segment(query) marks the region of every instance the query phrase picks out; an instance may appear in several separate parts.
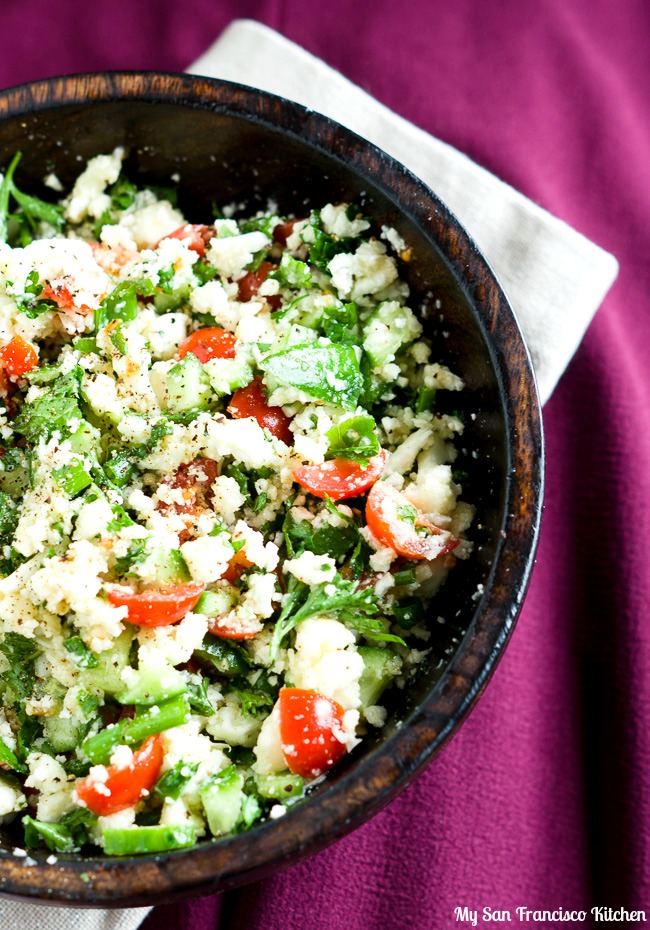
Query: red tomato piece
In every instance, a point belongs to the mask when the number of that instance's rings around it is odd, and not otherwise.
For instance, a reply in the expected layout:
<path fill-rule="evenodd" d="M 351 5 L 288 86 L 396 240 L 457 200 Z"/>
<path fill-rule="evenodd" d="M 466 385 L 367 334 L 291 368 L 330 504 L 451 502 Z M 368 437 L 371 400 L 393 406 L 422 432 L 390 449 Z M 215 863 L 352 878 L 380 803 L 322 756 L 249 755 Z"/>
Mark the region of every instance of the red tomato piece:
<path fill-rule="evenodd" d="M 365 466 L 352 460 L 335 458 L 320 465 L 301 466 L 293 470 L 294 480 L 310 493 L 319 498 L 329 497 L 333 500 L 340 500 L 356 496 L 365 492 L 374 484 L 383 472 L 387 455 L 382 449 L 379 454 L 371 458 Z"/>
<path fill-rule="evenodd" d="M 57 281 L 44 284 L 39 299 L 52 301 L 58 305 L 59 310 L 66 312 L 86 314 L 91 313 L 93 309 L 84 304 L 79 306 L 76 302 L 76 297 L 74 292 L 62 281 Z"/>
<path fill-rule="evenodd" d="M 156 249 L 163 239 L 172 238 L 186 242 L 188 248 L 198 253 L 199 256 L 204 257 L 206 246 L 215 234 L 214 227 L 203 224 L 186 224 L 163 237 L 156 245 Z"/>
<path fill-rule="evenodd" d="M 200 362 L 204 363 L 213 358 L 235 358 L 236 337 L 228 331 L 217 327 L 207 327 L 195 331 L 184 340 L 179 349 L 178 358 L 182 359 L 190 352 L 196 356 Z"/>
<path fill-rule="evenodd" d="M 38 356 L 33 346 L 21 337 L 17 335 L 7 344 L 0 349 L 0 364 L 9 378 L 15 380 L 38 366 Z"/>
<path fill-rule="evenodd" d="M 127 622 L 137 626 L 154 627 L 170 625 L 179 621 L 194 607 L 203 591 L 204 585 L 199 582 L 189 582 L 184 584 L 160 586 L 160 588 L 137 592 L 127 586 L 113 585 L 107 591 L 108 601 L 115 607 L 126 606 L 128 611 Z"/>
<path fill-rule="evenodd" d="M 317 777 L 325 773 L 340 760 L 347 750 L 344 740 L 343 721 L 344 710 L 338 703 L 312 690 L 293 688 L 283 688 L 279 695 L 279 720 L 280 738 L 284 757 L 291 772 L 308 778 Z"/>
<path fill-rule="evenodd" d="M 112 766 L 108 768 L 108 776 L 104 782 L 90 774 L 76 783 L 76 795 L 91 811 L 99 816 L 107 816 L 135 805 L 157 782 L 163 762 L 163 744 L 161 735 L 157 734 L 148 738 L 139 750 L 133 753 L 132 761 L 124 767 Z"/>
<path fill-rule="evenodd" d="M 283 411 L 281 407 L 268 405 L 264 386 L 260 378 L 256 378 L 246 386 L 235 391 L 228 407 L 228 412 L 235 418 L 242 418 L 251 417 L 257 421 L 260 426 L 267 429 L 276 437 L 288 445 L 293 445 L 293 434 L 289 427 L 291 420 Z"/>
<path fill-rule="evenodd" d="M 239 550 L 230 561 L 228 568 L 222 576 L 222 579 L 232 584 L 237 581 L 243 571 L 251 567 L 253 563 L 250 562 L 245 555 L 243 550 Z"/>
<path fill-rule="evenodd" d="M 261 285 L 267 278 L 269 274 L 276 266 L 268 261 L 262 261 L 256 270 L 249 272 L 239 279 L 238 283 L 239 287 L 238 295 L 240 302 L 246 302 L 252 299 L 258 292 Z"/>
<path fill-rule="evenodd" d="M 431 560 L 450 552 L 457 546 L 459 541 L 451 533 L 436 526 L 411 504 L 407 498 L 393 486 L 381 482 L 374 485 L 368 497 L 366 505 L 366 520 L 368 527 L 377 540 L 400 555 L 411 560 Z"/>
<path fill-rule="evenodd" d="M 282 246 L 286 246 L 287 240 L 293 232 L 294 227 L 299 220 L 289 220 L 287 221 L 276 225 L 273 230 L 273 241 L 282 245 Z"/>

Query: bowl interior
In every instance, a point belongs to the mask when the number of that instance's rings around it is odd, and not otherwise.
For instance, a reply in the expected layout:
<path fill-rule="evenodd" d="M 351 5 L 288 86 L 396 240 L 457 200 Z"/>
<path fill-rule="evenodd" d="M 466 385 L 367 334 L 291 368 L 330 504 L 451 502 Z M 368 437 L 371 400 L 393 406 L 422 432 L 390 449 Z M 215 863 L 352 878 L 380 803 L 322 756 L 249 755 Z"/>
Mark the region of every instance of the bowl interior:
<path fill-rule="evenodd" d="M 133 860 L 61 856 L 56 866 L 48 866 L 40 854 L 30 868 L 0 851 L 0 891 L 90 905 L 151 903 L 163 896 L 204 893 L 246 881 L 324 846 L 381 807 L 438 751 L 483 687 L 508 638 L 522 598 L 533 557 L 541 500 L 541 433 L 534 381 L 523 342 L 505 299 L 484 260 L 454 218 L 418 181 L 390 158 L 327 119 L 281 99 L 226 83 L 171 75 L 94 75 L 48 81 L 0 93 L 0 166 L 5 166 L 17 150 L 24 154 L 15 180 L 23 188 L 51 200 L 42 180 L 53 170 L 67 190 L 88 158 L 121 145 L 127 150 L 126 171 L 139 184 L 176 185 L 180 206 L 190 222 L 211 222 L 213 203 L 251 213 L 273 201 L 281 212 L 304 216 L 310 208 L 344 200 L 359 204 L 378 226 L 394 226 L 412 250 L 412 260 L 401 269 L 412 290 L 410 305 L 421 312 L 427 334 L 434 342 L 433 360 L 443 361 L 463 377 L 468 388 L 453 398 L 466 423 L 457 466 L 468 474 L 464 498 L 476 506 L 478 515 L 471 532 L 476 548 L 471 560 L 458 565 L 430 607 L 431 651 L 410 688 L 391 696 L 389 723 L 343 763 L 323 787 L 278 822 L 186 852 Z M 0 831 L 0 848 L 9 852 L 20 840 L 6 827 Z"/>

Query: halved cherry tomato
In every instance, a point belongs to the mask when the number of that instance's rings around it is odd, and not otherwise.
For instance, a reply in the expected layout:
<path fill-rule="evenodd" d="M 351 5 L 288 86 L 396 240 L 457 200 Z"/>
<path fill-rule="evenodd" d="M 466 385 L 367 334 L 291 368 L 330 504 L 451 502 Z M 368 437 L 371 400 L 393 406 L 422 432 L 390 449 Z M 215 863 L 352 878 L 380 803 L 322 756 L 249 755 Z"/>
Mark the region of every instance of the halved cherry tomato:
<path fill-rule="evenodd" d="M 347 751 L 343 738 L 343 708 L 336 702 L 312 690 L 293 688 L 283 688 L 279 694 L 279 725 L 282 750 L 289 769 L 294 774 L 310 778 L 322 775 L 338 762 Z"/>
<path fill-rule="evenodd" d="M 252 621 L 249 623 L 242 623 L 236 626 L 224 621 L 225 614 L 223 618 L 217 617 L 211 618 L 208 627 L 208 631 L 217 637 L 239 641 L 249 640 L 255 637 L 262 628 L 260 621 Z"/>
<path fill-rule="evenodd" d="M 190 334 L 181 344 L 177 358 L 182 359 L 190 352 L 194 354 L 200 362 L 204 363 L 211 359 L 218 358 L 235 358 L 236 337 L 228 331 L 217 327 L 206 327 L 198 330 Z"/>
<path fill-rule="evenodd" d="M 242 418 L 251 417 L 257 421 L 260 426 L 267 429 L 276 437 L 288 445 L 293 445 L 293 434 L 289 427 L 291 420 L 283 411 L 281 407 L 268 405 L 264 386 L 260 378 L 256 378 L 246 386 L 235 391 L 228 407 L 228 412 L 235 418 Z"/>
<path fill-rule="evenodd" d="M 17 334 L 8 344 L 0 348 L 0 364 L 9 378 L 15 380 L 38 366 L 38 356 L 33 346 Z"/>
<path fill-rule="evenodd" d="M 245 302 L 250 301 L 258 292 L 261 285 L 267 278 L 270 272 L 276 268 L 277 266 L 267 261 L 263 261 L 254 272 L 249 272 L 238 281 L 239 288 L 238 295 L 240 301 Z M 277 309 L 281 301 L 280 295 L 270 295 L 265 298 L 273 308 Z"/>
<path fill-rule="evenodd" d="M 127 622 L 137 626 L 154 627 L 170 625 L 179 621 L 195 606 L 204 588 L 202 582 L 189 582 L 181 584 L 164 586 L 156 589 L 137 592 L 126 586 L 116 585 L 109 587 L 107 593 L 108 601 L 115 607 L 127 606 L 128 611 Z"/>
<path fill-rule="evenodd" d="M 327 496 L 334 500 L 340 500 L 356 496 L 365 492 L 374 484 L 383 472 L 387 455 L 384 449 L 379 454 L 371 458 L 365 466 L 352 460 L 335 458 L 318 465 L 301 466 L 293 470 L 294 480 L 313 495 L 320 498 Z"/>
<path fill-rule="evenodd" d="M 186 242 L 188 248 L 196 252 L 202 257 L 205 253 L 206 246 L 215 235 L 215 230 L 213 226 L 208 226 L 204 224 L 186 224 L 163 237 L 156 245 L 156 248 L 163 239 L 172 238 Z"/>
<path fill-rule="evenodd" d="M 431 560 L 441 555 L 451 552 L 460 542 L 451 533 L 436 526 L 429 520 L 398 490 L 385 482 L 380 482 L 374 485 L 368 496 L 366 507 L 366 518 L 367 526 L 377 540 L 400 555 L 411 560 Z"/>
<path fill-rule="evenodd" d="M 78 781 L 75 788 L 78 798 L 94 813 L 99 816 L 107 816 L 135 805 L 157 782 L 163 762 L 163 744 L 161 735 L 157 734 L 148 738 L 139 750 L 133 753 L 132 763 L 122 767 L 114 766 L 108 767 L 108 776 L 105 781 L 100 781 L 90 775 Z"/>

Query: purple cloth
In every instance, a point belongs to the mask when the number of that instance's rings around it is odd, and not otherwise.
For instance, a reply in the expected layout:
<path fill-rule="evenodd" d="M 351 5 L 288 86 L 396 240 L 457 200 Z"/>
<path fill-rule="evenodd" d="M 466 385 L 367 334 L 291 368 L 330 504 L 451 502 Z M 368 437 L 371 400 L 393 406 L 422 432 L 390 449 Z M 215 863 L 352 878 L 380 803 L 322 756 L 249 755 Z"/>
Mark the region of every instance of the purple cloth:
<path fill-rule="evenodd" d="M 511 909 L 516 927 L 515 907 L 585 909 L 595 906 L 650 909 L 650 756 L 650 614 L 648 552 L 650 545 L 650 157 L 650 6 L 642 0 L 548 0 L 543 5 L 504 0 L 500 3 L 376 0 L 371 6 L 336 0 L 314 5 L 294 0 L 197 0 L 190 5 L 164 0 L 142 4 L 119 0 L 95 8 L 80 0 L 59 5 L 3 3 L 3 35 L 13 37 L 0 58 L 0 86 L 67 71 L 118 67 L 186 68 L 236 15 L 260 19 L 317 54 L 403 116 L 454 145 L 619 257 L 621 274 L 545 412 L 548 458 L 546 513 L 536 569 L 522 616 L 502 663 L 473 714 L 435 763 L 383 813 L 321 854 L 263 882 L 226 895 L 159 909 L 145 923 L 147 930 L 392 930 L 454 927 L 456 907 Z"/>

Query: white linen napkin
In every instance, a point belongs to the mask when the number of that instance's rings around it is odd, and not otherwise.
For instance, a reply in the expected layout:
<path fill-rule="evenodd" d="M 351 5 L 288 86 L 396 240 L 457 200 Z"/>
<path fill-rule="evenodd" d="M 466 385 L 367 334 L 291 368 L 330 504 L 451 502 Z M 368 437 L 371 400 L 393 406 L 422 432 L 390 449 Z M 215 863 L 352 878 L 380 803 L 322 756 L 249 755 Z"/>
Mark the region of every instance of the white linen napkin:
<path fill-rule="evenodd" d="M 192 73 L 231 80 L 279 94 L 320 112 L 359 133 L 402 162 L 431 187 L 460 219 L 487 257 L 510 298 L 531 351 L 543 403 L 547 400 L 578 346 L 596 310 L 616 277 L 618 266 L 616 259 L 460 153 L 398 116 L 321 61 L 267 27 L 251 20 L 234 21 L 211 47 L 188 70 Z M 4 930 L 28 930 L 47 925 L 48 930 L 136 930 L 149 912 L 149 908 L 106 910 L 52 908 L 0 899 L 0 927 Z"/>

